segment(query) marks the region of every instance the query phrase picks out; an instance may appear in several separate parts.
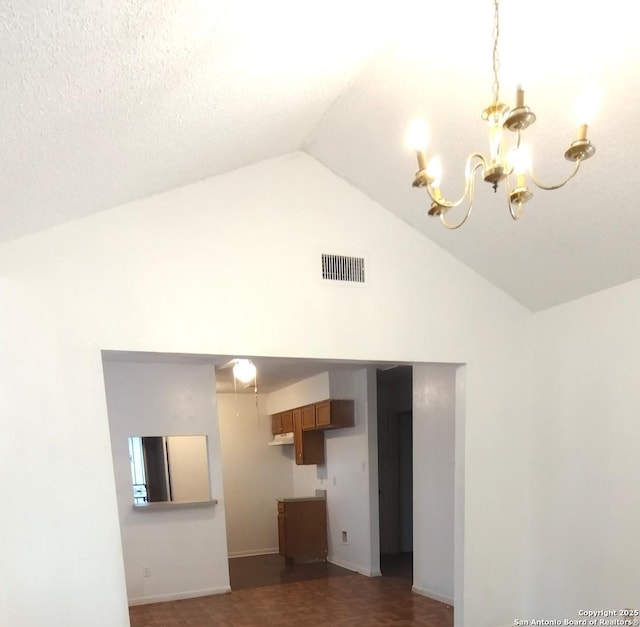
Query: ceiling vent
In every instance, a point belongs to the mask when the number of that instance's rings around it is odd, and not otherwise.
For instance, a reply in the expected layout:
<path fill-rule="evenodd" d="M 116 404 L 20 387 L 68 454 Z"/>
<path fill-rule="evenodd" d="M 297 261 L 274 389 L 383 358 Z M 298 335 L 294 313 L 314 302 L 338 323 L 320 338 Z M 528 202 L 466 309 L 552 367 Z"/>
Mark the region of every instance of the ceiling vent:
<path fill-rule="evenodd" d="M 325 280 L 364 284 L 365 282 L 365 259 L 362 257 L 357 257 L 329 254 L 322 254 L 322 278 Z"/>

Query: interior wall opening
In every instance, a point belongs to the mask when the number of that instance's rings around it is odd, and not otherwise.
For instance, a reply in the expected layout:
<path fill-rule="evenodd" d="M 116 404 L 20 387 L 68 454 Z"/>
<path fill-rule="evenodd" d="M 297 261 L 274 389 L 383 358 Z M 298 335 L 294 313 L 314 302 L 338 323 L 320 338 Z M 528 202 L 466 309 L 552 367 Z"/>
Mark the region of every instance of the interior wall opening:
<path fill-rule="evenodd" d="M 379 473 L 380 455 L 378 449 L 382 436 L 379 425 L 380 406 L 390 405 L 389 397 L 379 393 L 380 379 L 397 377 L 403 390 L 393 392 L 401 400 L 394 405 L 395 439 L 400 452 L 397 473 L 397 545 L 399 553 L 415 553 L 413 527 L 415 519 L 415 412 L 412 397 L 412 373 L 425 365 L 290 358 L 252 357 L 258 368 L 258 390 L 232 388 L 220 367 L 230 356 L 116 352 L 104 351 L 103 360 L 112 440 L 134 436 L 183 435 L 196 431 L 208 435 L 212 497 L 218 504 L 207 511 L 198 509 L 144 519 L 131 516 L 129 500 L 133 503 L 133 487 L 122 483 L 123 470 L 118 467 L 126 462 L 129 483 L 130 459 L 114 459 L 118 489 L 128 594 L 133 604 L 186 597 L 194 591 L 216 593 L 229 588 L 229 559 L 260 555 L 278 556 L 278 515 L 276 497 L 315 495 L 316 490 L 326 491 L 328 514 L 328 559 L 334 566 L 372 576 L 380 574 L 380 557 L 389 542 L 382 525 L 383 508 L 379 501 L 385 495 Z M 353 428 L 325 432 L 327 463 L 296 466 L 293 446 L 267 446 L 272 438 L 270 396 L 292 394 L 325 383 L 328 396 L 338 398 L 351 394 L 360 413 Z M 147 545 L 143 527 L 149 523 L 156 532 L 167 523 L 164 533 L 176 535 L 167 546 L 189 544 L 185 527 L 194 524 L 202 541 L 217 548 L 196 575 L 204 579 L 185 583 L 182 574 L 182 555 L 167 554 L 160 561 L 157 550 Z M 144 426 L 133 428 L 135 421 L 144 413 Z M 194 555 L 198 555 L 203 545 L 193 547 Z M 135 547 L 127 542 L 137 536 Z M 248 541 L 259 536 L 258 543 Z"/>

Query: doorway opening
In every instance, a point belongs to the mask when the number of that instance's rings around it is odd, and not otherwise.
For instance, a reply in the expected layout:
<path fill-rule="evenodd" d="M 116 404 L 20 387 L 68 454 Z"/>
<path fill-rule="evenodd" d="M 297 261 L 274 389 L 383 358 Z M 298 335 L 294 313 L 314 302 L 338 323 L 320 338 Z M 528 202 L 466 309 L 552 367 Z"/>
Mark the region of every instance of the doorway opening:
<path fill-rule="evenodd" d="M 398 366 L 390 369 L 378 369 L 377 375 L 378 463 L 380 547 L 380 568 L 383 576 L 395 576 L 413 581 L 413 413 L 412 366 Z"/>

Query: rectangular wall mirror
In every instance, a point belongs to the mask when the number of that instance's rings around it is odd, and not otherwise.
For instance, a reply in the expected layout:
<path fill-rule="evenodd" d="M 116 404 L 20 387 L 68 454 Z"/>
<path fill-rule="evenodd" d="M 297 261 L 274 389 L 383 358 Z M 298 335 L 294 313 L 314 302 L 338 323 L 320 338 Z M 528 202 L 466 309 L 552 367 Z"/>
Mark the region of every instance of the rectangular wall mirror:
<path fill-rule="evenodd" d="M 188 503 L 211 501 L 206 435 L 182 435 L 178 436 L 129 436 L 129 451 L 134 501 L 134 505 L 142 505 L 161 502 Z"/>

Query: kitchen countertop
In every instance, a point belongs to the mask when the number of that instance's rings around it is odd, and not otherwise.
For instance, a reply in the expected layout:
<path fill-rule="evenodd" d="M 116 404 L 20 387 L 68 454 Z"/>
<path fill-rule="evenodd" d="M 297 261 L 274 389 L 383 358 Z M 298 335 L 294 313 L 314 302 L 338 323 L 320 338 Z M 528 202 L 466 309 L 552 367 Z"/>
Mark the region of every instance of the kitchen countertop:
<path fill-rule="evenodd" d="M 285 502 L 308 501 L 322 501 L 326 500 L 326 496 L 310 496 L 308 497 L 299 497 L 285 498 L 281 498 L 275 499 L 279 502 Z"/>

